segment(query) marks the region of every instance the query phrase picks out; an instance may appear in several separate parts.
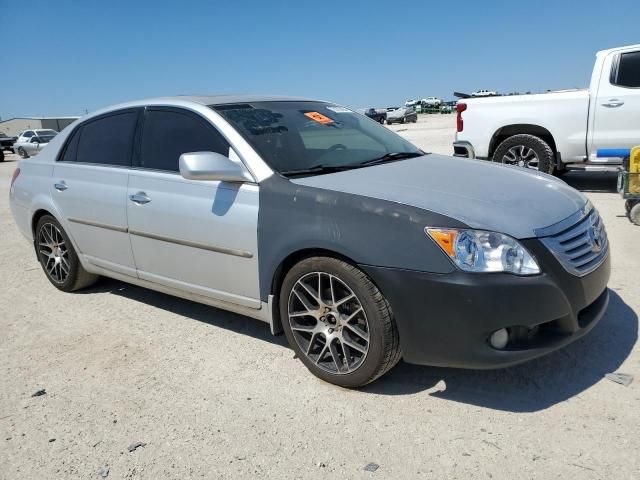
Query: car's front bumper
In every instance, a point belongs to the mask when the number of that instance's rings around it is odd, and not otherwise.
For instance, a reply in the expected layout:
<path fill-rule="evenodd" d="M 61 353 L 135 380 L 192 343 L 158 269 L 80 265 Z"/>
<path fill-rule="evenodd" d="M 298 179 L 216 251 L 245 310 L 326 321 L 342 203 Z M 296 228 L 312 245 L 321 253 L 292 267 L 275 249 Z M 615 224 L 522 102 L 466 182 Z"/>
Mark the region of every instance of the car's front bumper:
<path fill-rule="evenodd" d="M 544 355 L 578 339 L 592 329 L 602 317 L 608 305 L 607 283 L 610 275 L 610 261 L 609 257 L 594 271 L 582 278 L 569 274 L 539 241 L 530 240 L 523 242 L 539 261 L 543 270 L 541 275 L 525 277 L 508 274 L 477 274 L 458 271 L 450 274 L 436 274 L 378 267 L 362 266 L 382 291 L 389 302 L 398 326 L 404 361 L 411 363 L 464 368 L 499 368 L 519 363 Z M 493 348 L 488 341 L 492 333 L 503 328 L 511 329 L 510 343 L 503 349 Z"/>

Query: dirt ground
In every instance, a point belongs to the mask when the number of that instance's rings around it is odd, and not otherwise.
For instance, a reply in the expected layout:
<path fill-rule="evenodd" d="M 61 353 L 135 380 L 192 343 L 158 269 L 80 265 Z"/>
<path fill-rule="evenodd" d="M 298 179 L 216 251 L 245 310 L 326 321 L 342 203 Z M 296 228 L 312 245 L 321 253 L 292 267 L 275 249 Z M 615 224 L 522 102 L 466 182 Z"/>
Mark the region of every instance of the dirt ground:
<path fill-rule="evenodd" d="M 343 390 L 316 379 L 295 359 L 283 336 L 271 337 L 267 324 L 105 278 L 89 290 L 73 294 L 58 292 L 46 279 L 28 242 L 17 232 L 7 204 L 9 180 L 17 162 L 12 155 L 0 167 L 0 268 L 3 280 L 0 301 L 0 479 L 71 478 L 149 479 L 168 478 L 364 478 L 625 479 L 640 479 L 640 354 L 637 344 L 640 303 L 640 229 L 627 220 L 611 174 L 568 174 L 564 180 L 585 192 L 604 217 L 612 248 L 611 302 L 606 316 L 589 335 L 557 353 L 521 366 L 499 371 L 476 371 L 412 366 L 402 363 L 377 382 L 361 390 Z M 454 116 L 423 116 L 418 124 L 391 127 L 431 152 L 451 153 Z M 607 372 L 634 374 L 634 381 L 628 388 L 603 378 Z M 138 441 L 147 444 L 129 452 L 128 447 Z M 33 397 L 42 388 L 47 394 Z"/>

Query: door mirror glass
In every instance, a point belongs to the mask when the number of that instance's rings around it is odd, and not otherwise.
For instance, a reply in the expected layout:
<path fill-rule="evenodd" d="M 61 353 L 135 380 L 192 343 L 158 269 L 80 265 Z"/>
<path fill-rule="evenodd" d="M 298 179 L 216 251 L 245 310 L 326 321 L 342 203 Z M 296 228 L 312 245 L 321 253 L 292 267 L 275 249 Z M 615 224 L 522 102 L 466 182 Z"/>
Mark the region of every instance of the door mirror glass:
<path fill-rule="evenodd" d="M 180 155 L 179 160 L 179 170 L 182 177 L 186 179 L 195 180 L 223 181 L 228 182 L 253 182 L 253 179 L 247 170 L 242 166 L 221 154 L 213 152 L 191 152 Z"/>

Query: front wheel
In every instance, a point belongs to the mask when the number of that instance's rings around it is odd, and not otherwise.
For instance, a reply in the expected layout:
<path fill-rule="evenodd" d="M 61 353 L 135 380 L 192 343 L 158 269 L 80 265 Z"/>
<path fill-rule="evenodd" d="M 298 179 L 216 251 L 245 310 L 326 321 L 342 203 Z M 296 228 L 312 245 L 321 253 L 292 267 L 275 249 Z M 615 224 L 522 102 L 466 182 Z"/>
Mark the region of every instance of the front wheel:
<path fill-rule="evenodd" d="M 312 257 L 299 262 L 287 274 L 282 285 L 279 303 L 282 325 L 289 344 L 308 369 L 319 378 L 339 386 L 351 388 L 366 385 L 384 374 L 398 362 L 401 356 L 398 333 L 390 307 L 380 291 L 362 271 L 343 261 L 329 257 Z"/>
<path fill-rule="evenodd" d="M 29 156 L 26 152 L 23 147 L 18 147 L 17 152 L 20 156 L 20 157 L 24 159 L 29 158 Z"/>
<path fill-rule="evenodd" d="M 493 161 L 543 172 L 549 174 L 553 174 L 554 168 L 554 153 L 550 146 L 543 140 L 537 136 L 526 134 L 518 134 L 505 139 L 496 149 L 493 156 Z"/>
<path fill-rule="evenodd" d="M 98 277 L 84 270 L 73 247 L 66 233 L 58 221 L 53 216 L 45 215 L 38 220 L 35 233 L 35 245 L 40 263 L 49 281 L 57 288 L 65 292 L 69 292 L 83 288 L 95 283 Z"/>

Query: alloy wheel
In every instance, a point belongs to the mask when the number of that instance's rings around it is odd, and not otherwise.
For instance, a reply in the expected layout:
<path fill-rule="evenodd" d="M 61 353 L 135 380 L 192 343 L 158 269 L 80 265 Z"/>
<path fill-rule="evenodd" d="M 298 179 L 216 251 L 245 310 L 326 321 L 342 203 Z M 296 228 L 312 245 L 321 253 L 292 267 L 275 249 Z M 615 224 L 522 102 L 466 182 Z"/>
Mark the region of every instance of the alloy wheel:
<path fill-rule="evenodd" d="M 539 159 L 537 153 L 532 148 L 522 145 L 517 145 L 508 149 L 502 159 L 502 163 L 535 170 L 539 170 Z"/>
<path fill-rule="evenodd" d="M 50 223 L 44 223 L 40 229 L 38 237 L 38 250 L 41 261 L 48 276 L 55 282 L 60 284 L 65 282 L 69 275 L 70 270 L 69 253 L 65 240 L 60 230 L 54 225 Z"/>
<path fill-rule="evenodd" d="M 350 374 L 362 365 L 369 349 L 369 327 L 366 315 L 361 302 L 352 290 L 337 276 L 324 272 L 312 272 L 303 276 L 294 285 L 288 298 L 288 314 L 289 324 L 296 342 L 304 354 L 319 367 L 327 372 L 334 374 Z"/>

